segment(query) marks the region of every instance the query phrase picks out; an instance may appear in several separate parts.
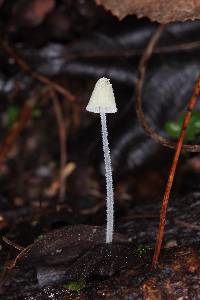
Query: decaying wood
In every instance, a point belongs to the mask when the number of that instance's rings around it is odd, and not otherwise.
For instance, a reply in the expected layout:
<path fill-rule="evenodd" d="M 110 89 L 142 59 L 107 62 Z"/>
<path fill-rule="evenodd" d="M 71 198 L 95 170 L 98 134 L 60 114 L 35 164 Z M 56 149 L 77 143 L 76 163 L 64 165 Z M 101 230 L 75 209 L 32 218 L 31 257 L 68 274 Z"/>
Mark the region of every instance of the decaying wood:
<path fill-rule="evenodd" d="M 129 15 L 137 15 L 138 18 L 145 17 L 149 17 L 153 21 L 157 21 L 160 23 L 164 24 L 175 21 L 182 21 L 189 20 L 200 19 L 200 0 L 176 0 L 178 1 L 171 0 L 167 1 L 163 0 L 123 0 L 125 1 L 117 0 L 96 0 L 96 3 L 104 6 L 104 8 L 112 12 L 113 15 L 117 16 L 120 20 Z"/>

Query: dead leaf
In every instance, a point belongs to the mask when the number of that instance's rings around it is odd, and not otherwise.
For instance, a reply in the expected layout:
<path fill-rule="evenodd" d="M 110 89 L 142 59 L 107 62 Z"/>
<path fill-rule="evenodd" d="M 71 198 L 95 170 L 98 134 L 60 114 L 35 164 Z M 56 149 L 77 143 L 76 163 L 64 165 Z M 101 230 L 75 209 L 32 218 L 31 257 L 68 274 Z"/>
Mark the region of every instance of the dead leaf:
<path fill-rule="evenodd" d="M 137 260 L 138 256 L 134 257 L 133 245 L 129 243 L 127 237 L 117 233 L 114 233 L 114 237 L 112 245 L 105 244 L 105 228 L 99 226 L 81 225 L 74 225 L 52 231 L 38 238 L 31 246 L 30 251 L 24 261 L 36 267 L 38 281 L 40 286 L 43 286 L 54 283 L 69 280 L 77 280 L 81 278 L 86 278 L 92 276 L 110 276 L 123 267 L 128 264 L 128 261 Z"/>
<path fill-rule="evenodd" d="M 105 9 L 110 10 L 113 15 L 117 16 L 120 20 L 129 15 L 135 14 L 138 18 L 145 17 L 149 17 L 153 21 L 157 21 L 160 23 L 164 24 L 175 21 L 182 21 L 189 20 L 200 19 L 200 0 L 175 0 L 177 1 L 171 0 L 167 1 L 163 0 L 123 0 L 125 1 L 117 0 L 96 0 L 97 5 L 103 5 Z"/>

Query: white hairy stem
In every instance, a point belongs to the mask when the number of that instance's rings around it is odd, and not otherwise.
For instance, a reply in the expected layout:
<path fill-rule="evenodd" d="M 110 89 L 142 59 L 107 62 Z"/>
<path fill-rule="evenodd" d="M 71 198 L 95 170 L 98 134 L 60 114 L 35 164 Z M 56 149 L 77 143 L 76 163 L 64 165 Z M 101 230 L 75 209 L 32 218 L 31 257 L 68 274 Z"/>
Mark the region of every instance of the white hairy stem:
<path fill-rule="evenodd" d="M 106 114 L 103 112 L 100 113 L 101 121 L 102 132 L 103 146 L 104 155 L 105 167 L 106 187 L 106 197 L 107 215 L 106 236 L 106 243 L 112 243 L 113 238 L 114 222 L 114 202 L 113 187 L 112 172 L 111 161 L 109 145 L 108 140 L 108 136 L 106 118 Z"/>
<path fill-rule="evenodd" d="M 103 146 L 105 165 L 106 189 L 106 199 L 107 215 L 106 238 L 106 243 L 112 243 L 113 238 L 114 222 L 114 201 L 113 190 L 112 171 L 111 164 L 110 151 L 108 141 L 108 136 L 106 120 L 106 113 L 116 113 L 117 111 L 113 89 L 109 79 L 103 77 L 98 80 L 95 86 L 86 109 L 87 111 L 100 114 L 101 120 L 102 132 Z"/>

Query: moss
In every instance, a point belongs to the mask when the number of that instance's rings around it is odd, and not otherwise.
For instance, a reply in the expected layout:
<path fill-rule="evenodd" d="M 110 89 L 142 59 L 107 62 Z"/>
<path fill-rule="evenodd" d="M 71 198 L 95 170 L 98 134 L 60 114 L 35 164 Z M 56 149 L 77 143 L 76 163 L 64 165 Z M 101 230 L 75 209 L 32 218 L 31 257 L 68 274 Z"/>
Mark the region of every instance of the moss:
<path fill-rule="evenodd" d="M 141 258 L 145 256 L 150 249 L 150 247 L 141 245 L 139 246 L 138 247 L 136 251 L 137 256 Z"/>
<path fill-rule="evenodd" d="M 19 114 L 19 107 L 15 105 L 10 105 L 7 110 L 7 126 L 8 128 L 12 127 L 13 124 L 17 118 Z"/>
<path fill-rule="evenodd" d="M 39 235 L 36 239 L 36 241 L 39 240 L 43 239 L 44 235 L 43 234 Z"/>
<path fill-rule="evenodd" d="M 78 280 L 80 281 L 72 281 L 67 283 L 62 286 L 70 291 L 75 291 L 77 292 L 84 288 L 85 288 L 86 284 L 85 280 L 83 279 Z"/>

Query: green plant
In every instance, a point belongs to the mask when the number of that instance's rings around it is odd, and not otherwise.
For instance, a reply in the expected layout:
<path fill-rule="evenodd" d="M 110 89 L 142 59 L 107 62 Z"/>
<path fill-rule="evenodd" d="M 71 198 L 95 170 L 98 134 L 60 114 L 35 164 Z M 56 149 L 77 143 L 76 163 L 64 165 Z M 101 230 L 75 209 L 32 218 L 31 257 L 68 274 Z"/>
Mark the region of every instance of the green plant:
<path fill-rule="evenodd" d="M 187 129 L 186 134 L 185 141 L 194 141 L 196 138 L 200 133 L 200 112 L 196 112 L 198 111 L 194 112 L 193 112 L 189 123 Z M 167 133 L 171 136 L 175 138 L 178 138 L 181 131 L 181 129 L 184 117 L 185 114 L 183 112 L 178 119 L 177 122 L 166 122 L 165 125 L 165 129 Z"/>
<path fill-rule="evenodd" d="M 7 126 L 8 128 L 12 127 L 13 124 L 17 118 L 19 114 L 19 107 L 15 105 L 10 105 L 7 110 Z"/>

